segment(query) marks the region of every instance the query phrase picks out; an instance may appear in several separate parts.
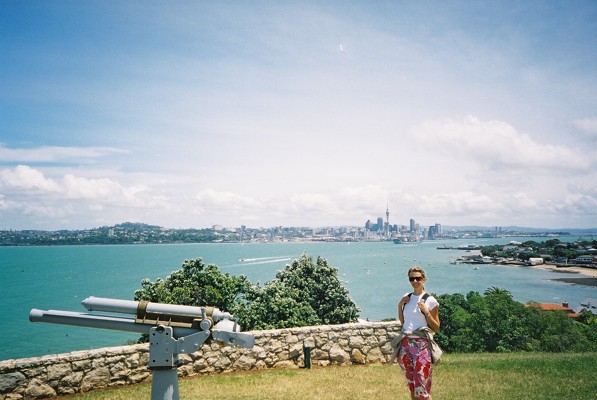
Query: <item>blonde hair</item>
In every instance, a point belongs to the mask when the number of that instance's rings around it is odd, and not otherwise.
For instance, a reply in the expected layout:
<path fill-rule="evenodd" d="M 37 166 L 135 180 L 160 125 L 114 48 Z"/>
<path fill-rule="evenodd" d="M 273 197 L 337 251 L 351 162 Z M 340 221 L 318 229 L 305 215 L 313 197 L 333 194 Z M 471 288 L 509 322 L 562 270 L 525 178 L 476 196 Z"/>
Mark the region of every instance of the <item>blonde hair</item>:
<path fill-rule="evenodd" d="M 426 281 L 426 274 L 424 270 L 421 267 L 417 266 L 412 266 L 408 271 L 407 276 L 410 277 L 410 273 L 415 272 L 419 272 L 425 281 Z"/>

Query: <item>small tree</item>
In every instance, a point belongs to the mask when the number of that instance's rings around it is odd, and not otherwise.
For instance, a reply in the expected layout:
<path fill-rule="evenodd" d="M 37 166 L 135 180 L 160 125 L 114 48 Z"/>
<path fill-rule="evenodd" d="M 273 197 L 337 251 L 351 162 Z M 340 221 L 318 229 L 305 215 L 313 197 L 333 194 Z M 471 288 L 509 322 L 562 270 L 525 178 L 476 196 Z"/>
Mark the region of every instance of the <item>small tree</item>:
<path fill-rule="evenodd" d="M 338 277 L 338 270 L 328 265 L 328 260 L 318 257 L 316 263 L 307 254 L 303 254 L 300 258 L 295 260 L 283 270 L 276 273 L 276 280 L 286 287 L 293 288 L 300 297 L 300 301 L 305 302 L 311 306 L 322 324 L 337 324 L 357 321 L 360 310 L 349 296 L 348 291 L 342 284 Z"/>
<path fill-rule="evenodd" d="M 164 281 L 158 278 L 154 283 L 145 278 L 141 283 L 142 289 L 135 291 L 135 300 L 145 300 L 154 302 L 198 306 L 214 306 L 223 310 L 230 310 L 234 303 L 239 300 L 251 285 L 244 275 L 232 276 L 227 273 L 221 273 L 215 265 L 204 266 L 201 257 L 191 260 L 185 260 L 182 264 L 182 269 L 172 272 Z"/>

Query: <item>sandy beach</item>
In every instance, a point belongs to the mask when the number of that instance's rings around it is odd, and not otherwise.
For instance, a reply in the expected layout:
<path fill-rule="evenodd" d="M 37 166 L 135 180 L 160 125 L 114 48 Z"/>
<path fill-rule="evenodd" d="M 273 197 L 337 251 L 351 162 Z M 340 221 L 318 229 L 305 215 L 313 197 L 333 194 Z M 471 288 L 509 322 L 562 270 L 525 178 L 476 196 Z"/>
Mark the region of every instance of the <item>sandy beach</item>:
<path fill-rule="evenodd" d="M 550 270 L 555 272 L 562 273 L 563 277 L 554 279 L 552 280 L 558 281 L 589 286 L 597 287 L 597 269 L 593 268 L 574 266 L 557 266 L 550 264 L 545 264 L 530 266 L 523 264 L 494 264 L 492 265 L 507 266 L 514 266 L 519 267 L 541 269 Z"/>
<path fill-rule="evenodd" d="M 597 278 L 597 268 L 580 267 L 576 266 L 558 267 L 554 265 L 550 264 L 540 264 L 542 265 L 531 266 L 531 268 L 549 269 L 550 270 L 560 272 L 577 273 L 585 275 L 589 277 Z"/>
<path fill-rule="evenodd" d="M 554 265 L 548 264 L 544 264 L 540 265 L 532 266 L 530 268 L 546 269 L 571 275 L 564 277 L 555 279 L 555 280 L 564 282 L 584 285 L 597 287 L 597 269 L 591 268 L 574 266 L 558 267 Z"/>

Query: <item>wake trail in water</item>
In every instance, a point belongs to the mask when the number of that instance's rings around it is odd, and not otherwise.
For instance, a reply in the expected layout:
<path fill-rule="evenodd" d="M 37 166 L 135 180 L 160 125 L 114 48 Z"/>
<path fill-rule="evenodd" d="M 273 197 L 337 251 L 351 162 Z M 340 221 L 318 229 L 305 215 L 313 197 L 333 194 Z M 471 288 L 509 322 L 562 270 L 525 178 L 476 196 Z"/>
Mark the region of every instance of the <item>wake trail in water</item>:
<path fill-rule="evenodd" d="M 266 264 L 288 261 L 293 258 L 289 256 L 270 256 L 268 257 L 246 258 L 240 258 L 241 263 L 237 264 L 230 265 L 230 267 L 253 265 Z"/>

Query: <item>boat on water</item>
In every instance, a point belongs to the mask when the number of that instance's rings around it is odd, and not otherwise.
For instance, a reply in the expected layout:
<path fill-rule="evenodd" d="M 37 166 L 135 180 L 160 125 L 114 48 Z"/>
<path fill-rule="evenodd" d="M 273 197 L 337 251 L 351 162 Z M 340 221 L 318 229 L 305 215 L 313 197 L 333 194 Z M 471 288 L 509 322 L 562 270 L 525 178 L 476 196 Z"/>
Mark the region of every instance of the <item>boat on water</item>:
<path fill-rule="evenodd" d="M 475 244 L 463 244 L 456 247 L 455 247 L 444 245 L 436 247 L 436 249 L 441 250 L 463 250 L 467 251 L 474 250 L 479 250 L 480 248 L 481 247 Z"/>
<path fill-rule="evenodd" d="M 392 243 L 397 244 L 405 244 L 416 243 L 420 241 L 414 238 L 396 238 L 391 240 L 394 242 Z"/>

